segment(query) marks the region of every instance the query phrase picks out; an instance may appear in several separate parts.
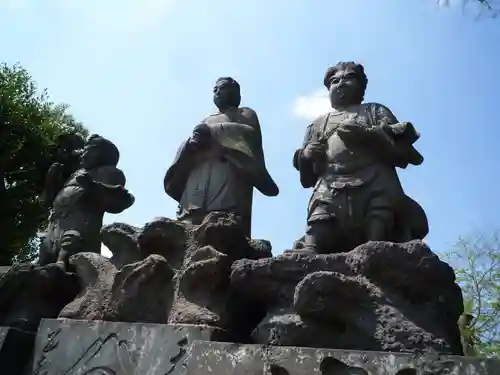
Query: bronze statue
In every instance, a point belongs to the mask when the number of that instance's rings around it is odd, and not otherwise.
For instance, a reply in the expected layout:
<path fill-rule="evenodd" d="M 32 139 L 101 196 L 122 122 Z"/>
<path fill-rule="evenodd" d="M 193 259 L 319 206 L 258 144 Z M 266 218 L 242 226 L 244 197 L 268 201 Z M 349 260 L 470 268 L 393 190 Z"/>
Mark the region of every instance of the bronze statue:
<path fill-rule="evenodd" d="M 53 197 L 52 210 L 50 215 L 48 228 L 40 249 L 39 264 L 43 265 L 55 262 L 62 267 L 66 269 L 68 257 L 78 252 L 91 252 L 100 253 L 101 243 L 100 234 L 104 213 L 119 213 L 131 206 L 134 202 L 134 197 L 125 188 L 126 179 L 122 171 L 116 167 L 119 160 L 119 152 L 116 146 L 110 141 L 98 135 L 94 134 L 88 139 L 79 155 L 80 161 L 79 169 L 73 172 L 68 179 L 65 175 L 69 164 L 54 163 L 48 171 L 46 183 L 46 197 Z M 70 147 L 64 150 L 73 156 L 76 152 L 74 147 Z"/>
<path fill-rule="evenodd" d="M 316 119 L 307 129 L 302 148 L 296 151 L 293 162 L 294 166 L 300 173 L 300 181 L 304 188 L 314 187 L 308 208 L 308 227 L 301 252 L 324 253 L 348 251 L 358 245 L 371 240 L 402 242 L 425 237 L 428 231 L 426 215 L 420 206 L 403 192 L 395 167 L 406 168 L 409 164 L 420 165 L 424 159 L 412 145 L 420 136 L 411 123 L 399 122 L 388 108 L 378 103 L 363 103 L 368 80 L 362 65 L 351 62 L 342 62 L 327 70 L 323 83 L 328 88 L 332 111 Z"/>
<path fill-rule="evenodd" d="M 195 127 L 191 137 L 181 145 L 173 163 L 166 173 L 164 180 L 165 192 L 179 203 L 178 219 L 195 225 L 200 224 L 207 214 L 214 211 L 232 212 L 238 216 L 246 235 L 250 238 L 253 188 L 257 189 L 266 196 L 276 196 L 280 191 L 266 169 L 262 144 L 262 137 L 259 121 L 255 111 L 247 107 L 239 107 L 241 100 L 239 83 L 228 76 L 217 79 L 214 89 L 214 103 L 220 111 L 204 119 L 201 124 Z"/>

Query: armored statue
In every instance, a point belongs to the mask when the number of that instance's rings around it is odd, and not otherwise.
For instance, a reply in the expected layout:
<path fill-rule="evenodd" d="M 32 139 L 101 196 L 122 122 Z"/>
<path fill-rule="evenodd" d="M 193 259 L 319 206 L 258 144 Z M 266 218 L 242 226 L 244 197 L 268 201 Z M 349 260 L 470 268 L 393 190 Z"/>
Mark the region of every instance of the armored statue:
<path fill-rule="evenodd" d="M 327 70 L 324 79 L 324 84 L 328 90 L 332 110 L 316 119 L 307 129 L 303 145 L 294 155 L 293 165 L 300 173 L 300 181 L 304 188 L 314 187 L 308 206 L 307 229 L 301 251 L 316 253 L 326 253 L 347 251 L 367 241 L 385 241 L 402 242 L 425 237 L 428 231 L 427 219 L 422 207 L 404 193 L 395 168 L 406 168 L 409 164 L 420 165 L 424 157 L 412 146 L 420 135 L 410 122 L 399 122 L 387 107 L 378 103 L 363 103 L 368 80 L 362 65 L 351 62 L 341 62 Z"/>
<path fill-rule="evenodd" d="M 119 213 L 128 208 L 134 203 L 134 197 L 125 188 L 126 179 L 122 171 L 117 166 L 119 159 L 119 150 L 112 142 L 95 134 L 89 137 L 82 151 L 74 150 L 79 142 L 69 142 L 67 147 L 61 147 L 61 151 L 65 156 L 67 163 L 57 162 L 52 165 L 46 176 L 46 198 L 53 198 L 48 228 L 40 248 L 39 264 L 44 265 L 55 262 L 61 267 L 66 268 L 68 257 L 80 251 L 100 253 L 101 243 L 100 232 L 102 225 L 104 213 Z M 79 157 L 79 167 L 68 176 L 66 175 L 71 171 L 75 155 Z"/>
<path fill-rule="evenodd" d="M 280 191 L 265 167 L 261 130 L 256 112 L 248 107 L 239 107 L 241 102 L 240 87 L 237 81 L 229 77 L 222 77 L 217 80 L 213 91 L 214 95 L 213 100 L 219 111 L 205 118 L 194 130 L 190 138 L 181 144 L 172 166 L 167 170 L 164 180 L 164 188 L 166 193 L 179 203 L 178 219 L 194 225 L 200 224 L 207 214 L 214 211 L 230 212 L 236 215 L 246 235 L 250 238 L 253 189 L 254 187 L 267 196 L 276 196 Z"/>

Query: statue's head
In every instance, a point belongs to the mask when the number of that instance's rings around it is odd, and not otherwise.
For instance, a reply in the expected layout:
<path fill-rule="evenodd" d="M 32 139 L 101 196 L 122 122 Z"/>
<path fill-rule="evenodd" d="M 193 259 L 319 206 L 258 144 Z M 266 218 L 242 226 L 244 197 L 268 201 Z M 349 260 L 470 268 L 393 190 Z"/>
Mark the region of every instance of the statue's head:
<path fill-rule="evenodd" d="M 241 102 L 240 86 L 237 81 L 230 77 L 222 77 L 217 80 L 213 89 L 213 100 L 215 105 L 222 111 L 229 108 L 234 107 L 238 107 Z"/>
<path fill-rule="evenodd" d="M 81 166 L 86 169 L 90 169 L 105 166 L 117 166 L 120 157 L 118 148 L 110 141 L 96 134 L 92 134 L 89 138 L 86 143 L 81 158 Z"/>
<path fill-rule="evenodd" d="M 348 106 L 362 103 L 368 82 L 363 66 L 354 62 L 340 62 L 326 71 L 324 79 L 324 84 L 329 91 L 329 96 L 332 107 L 337 108 L 344 108 Z"/>
<path fill-rule="evenodd" d="M 56 147 L 56 160 L 61 163 L 71 163 L 75 160 L 78 164 L 78 159 L 79 151 L 83 149 L 85 144 L 84 138 L 77 134 L 65 133 L 58 136 L 55 147 Z"/>

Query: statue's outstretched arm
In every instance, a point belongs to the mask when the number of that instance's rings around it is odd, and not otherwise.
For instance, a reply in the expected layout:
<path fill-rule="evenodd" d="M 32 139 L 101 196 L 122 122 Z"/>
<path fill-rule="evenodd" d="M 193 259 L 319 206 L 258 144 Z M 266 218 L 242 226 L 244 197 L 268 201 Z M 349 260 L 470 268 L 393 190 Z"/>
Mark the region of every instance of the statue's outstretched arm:
<path fill-rule="evenodd" d="M 130 207 L 135 202 L 135 197 L 124 187 L 125 183 L 125 178 L 122 171 L 117 168 L 106 170 L 106 172 L 108 181 L 100 181 L 93 178 L 90 174 L 85 172 L 77 176 L 78 183 L 86 189 L 88 193 L 88 196 L 95 197 L 98 202 L 105 211 L 111 213 L 119 213 Z"/>
<path fill-rule="evenodd" d="M 314 138 L 313 128 L 312 124 L 307 127 L 306 132 L 303 143 L 302 148 L 295 151 L 293 158 L 293 166 L 299 171 L 300 175 L 300 180 L 301 184 L 304 188 L 308 188 L 312 187 L 316 184 L 318 177 L 315 171 L 314 165 L 314 161 L 304 155 L 304 150 L 310 143 L 318 141 Z"/>

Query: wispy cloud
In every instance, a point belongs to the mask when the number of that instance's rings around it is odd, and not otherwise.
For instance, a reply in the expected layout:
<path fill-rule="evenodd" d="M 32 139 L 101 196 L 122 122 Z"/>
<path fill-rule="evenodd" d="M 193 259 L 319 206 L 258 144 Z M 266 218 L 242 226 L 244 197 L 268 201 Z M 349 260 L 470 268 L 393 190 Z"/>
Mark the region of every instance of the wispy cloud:
<path fill-rule="evenodd" d="M 303 96 L 299 96 L 295 101 L 293 107 L 293 114 L 300 119 L 313 120 L 317 117 L 328 112 L 331 108 L 326 90 L 322 89 L 318 89 L 310 94 Z"/>

